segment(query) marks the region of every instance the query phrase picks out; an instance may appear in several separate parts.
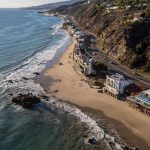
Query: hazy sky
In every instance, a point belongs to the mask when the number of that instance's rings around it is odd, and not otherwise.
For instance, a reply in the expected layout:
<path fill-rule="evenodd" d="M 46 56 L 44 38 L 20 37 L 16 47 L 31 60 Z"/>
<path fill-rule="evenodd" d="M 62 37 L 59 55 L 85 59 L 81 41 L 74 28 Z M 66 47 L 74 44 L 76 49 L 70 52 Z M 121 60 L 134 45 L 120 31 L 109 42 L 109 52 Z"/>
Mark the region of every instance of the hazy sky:
<path fill-rule="evenodd" d="M 23 7 L 37 5 L 49 3 L 60 1 L 65 1 L 63 0 L 0 0 L 0 8 L 10 8 L 19 7 Z"/>

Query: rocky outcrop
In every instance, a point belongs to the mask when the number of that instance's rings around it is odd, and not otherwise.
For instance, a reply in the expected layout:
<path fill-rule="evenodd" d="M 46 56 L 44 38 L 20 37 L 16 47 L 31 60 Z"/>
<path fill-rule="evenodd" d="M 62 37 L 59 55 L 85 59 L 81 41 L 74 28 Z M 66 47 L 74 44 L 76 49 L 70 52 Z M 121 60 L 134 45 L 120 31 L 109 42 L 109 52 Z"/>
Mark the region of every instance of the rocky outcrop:
<path fill-rule="evenodd" d="M 16 104 L 24 107 L 25 108 L 29 108 L 27 109 L 31 108 L 36 104 L 40 103 L 41 101 L 39 97 L 32 95 L 34 94 L 29 93 L 27 94 L 20 94 L 15 97 L 12 98 L 12 102 Z"/>

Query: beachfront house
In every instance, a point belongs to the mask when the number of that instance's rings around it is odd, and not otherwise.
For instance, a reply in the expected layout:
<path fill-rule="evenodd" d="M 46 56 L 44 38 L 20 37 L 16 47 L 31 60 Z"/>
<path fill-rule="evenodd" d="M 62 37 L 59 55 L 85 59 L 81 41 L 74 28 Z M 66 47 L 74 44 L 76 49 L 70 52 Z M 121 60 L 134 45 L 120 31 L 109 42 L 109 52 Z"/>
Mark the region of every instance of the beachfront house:
<path fill-rule="evenodd" d="M 150 107 L 150 88 L 149 90 L 143 91 L 137 96 L 135 97 L 136 101 L 141 103 L 146 106 Z"/>
<path fill-rule="evenodd" d="M 75 45 L 75 49 L 78 50 L 84 50 L 84 46 L 85 48 L 84 43 L 78 43 Z"/>
<path fill-rule="evenodd" d="M 117 98 L 122 98 L 120 97 L 124 96 L 125 90 L 127 87 L 133 83 L 133 81 L 124 77 L 123 75 L 117 73 L 112 75 L 107 75 L 106 77 L 106 81 L 104 85 L 106 86 L 103 88 L 103 92 L 106 93 L 107 93 Z"/>
<path fill-rule="evenodd" d="M 150 115 L 150 89 L 148 90 L 146 90 L 141 92 L 137 95 L 135 96 L 127 97 L 127 101 L 128 101 L 130 106 L 137 109 L 138 110 L 148 115 Z"/>
<path fill-rule="evenodd" d="M 150 88 L 149 90 L 143 91 L 136 96 L 132 96 L 131 98 L 133 98 L 135 102 L 139 103 L 150 108 Z"/>
<path fill-rule="evenodd" d="M 72 25 L 71 24 L 68 28 L 68 31 L 71 36 L 73 36 L 76 30 L 74 26 Z"/>
<path fill-rule="evenodd" d="M 76 46 L 74 50 L 73 56 L 73 60 L 77 63 L 75 63 L 77 68 L 79 71 L 80 72 L 81 72 L 85 75 L 90 75 L 94 73 L 93 66 L 94 62 L 93 59 L 88 57 L 84 51 L 84 47 L 81 47 L 83 46 L 79 44 L 77 45 Z"/>
<path fill-rule="evenodd" d="M 80 55 L 75 55 L 74 57 L 74 61 L 75 61 L 78 68 L 80 72 L 81 72 L 85 75 L 91 75 L 92 74 L 94 70 L 93 69 L 93 60 L 88 58 L 86 57 L 88 56 Z"/>

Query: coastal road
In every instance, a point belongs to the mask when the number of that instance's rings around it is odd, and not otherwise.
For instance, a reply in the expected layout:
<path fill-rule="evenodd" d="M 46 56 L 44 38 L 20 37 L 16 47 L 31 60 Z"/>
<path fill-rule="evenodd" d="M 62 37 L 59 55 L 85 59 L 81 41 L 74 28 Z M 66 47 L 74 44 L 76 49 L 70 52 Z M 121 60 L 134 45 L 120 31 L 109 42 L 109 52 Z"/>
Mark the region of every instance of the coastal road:
<path fill-rule="evenodd" d="M 148 77 L 137 74 L 132 70 L 121 64 L 114 62 L 114 60 L 107 55 L 102 52 L 101 51 L 98 57 L 98 61 L 100 61 L 104 63 L 106 65 L 111 69 L 114 70 L 119 73 L 132 79 L 135 81 L 139 82 L 143 84 L 148 88 L 150 88 L 150 77 Z M 77 21 L 75 20 L 73 16 L 70 16 L 69 18 L 72 23 L 76 26 L 80 28 L 81 28 Z M 95 36 L 98 37 L 92 33 L 88 31 L 85 31 L 89 33 L 90 33 Z M 113 62 L 115 63 L 112 63 Z"/>
<path fill-rule="evenodd" d="M 100 57 L 99 59 L 101 60 L 98 60 L 102 62 L 109 67 L 111 69 L 117 71 L 117 72 L 122 74 L 127 77 L 133 79 L 135 81 L 137 81 L 145 85 L 146 85 L 147 88 L 150 88 L 150 78 L 137 74 L 132 70 L 123 65 L 118 63 L 119 62 L 116 62 L 105 54 L 101 52 L 99 57 Z"/>

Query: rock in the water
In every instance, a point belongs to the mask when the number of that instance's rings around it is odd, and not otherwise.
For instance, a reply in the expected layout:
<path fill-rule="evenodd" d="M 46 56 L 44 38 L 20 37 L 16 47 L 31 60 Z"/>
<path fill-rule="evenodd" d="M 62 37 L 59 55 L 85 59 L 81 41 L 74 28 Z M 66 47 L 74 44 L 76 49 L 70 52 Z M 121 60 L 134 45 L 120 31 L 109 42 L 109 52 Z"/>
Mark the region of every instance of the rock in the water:
<path fill-rule="evenodd" d="M 13 81 L 12 80 L 8 80 L 8 83 L 13 83 Z"/>
<path fill-rule="evenodd" d="M 55 28 L 53 27 L 48 28 L 51 30 Z"/>
<path fill-rule="evenodd" d="M 46 99 L 44 100 L 49 101 L 49 97 L 45 95 L 44 95 L 39 96 L 43 99 Z"/>
<path fill-rule="evenodd" d="M 26 77 L 22 77 L 23 80 L 28 80 L 30 79 Z"/>
<path fill-rule="evenodd" d="M 40 98 L 36 96 L 35 96 L 31 93 L 27 93 L 29 94 L 20 94 L 12 99 L 12 102 L 16 104 L 24 107 L 25 108 L 31 108 L 36 104 L 41 102 Z"/>
<path fill-rule="evenodd" d="M 37 72 L 35 72 L 32 74 L 39 75 L 41 74 Z"/>
<path fill-rule="evenodd" d="M 39 15 L 40 14 L 44 13 L 44 11 L 38 11 Z"/>
<path fill-rule="evenodd" d="M 89 143 L 93 145 L 97 145 L 98 143 L 96 139 L 94 138 L 92 138 L 88 140 L 88 144 Z"/>

